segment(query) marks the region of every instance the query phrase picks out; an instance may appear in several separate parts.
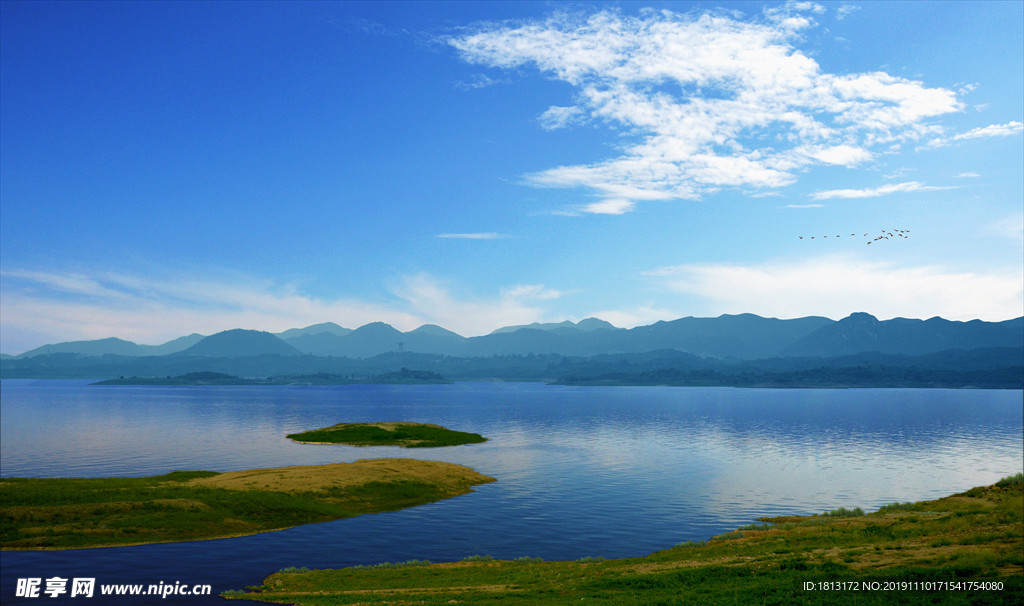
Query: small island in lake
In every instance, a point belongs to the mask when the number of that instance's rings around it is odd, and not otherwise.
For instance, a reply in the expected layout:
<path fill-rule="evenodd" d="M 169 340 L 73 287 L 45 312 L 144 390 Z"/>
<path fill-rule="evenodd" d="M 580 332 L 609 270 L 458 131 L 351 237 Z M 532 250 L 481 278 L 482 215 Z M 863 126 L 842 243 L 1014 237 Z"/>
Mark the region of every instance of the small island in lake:
<path fill-rule="evenodd" d="M 347 385 L 370 384 L 447 384 L 451 382 L 441 375 L 433 372 L 403 368 L 398 371 L 390 372 L 363 378 L 356 378 L 323 372 L 312 374 L 275 376 L 264 378 L 247 378 L 223 373 L 206 371 L 194 372 L 176 376 L 158 377 L 123 377 L 96 382 L 91 385 L 116 386 L 134 385 L 155 386 L 203 386 L 222 385 L 226 386 L 275 385 Z"/>
<path fill-rule="evenodd" d="M 496 480 L 464 466 L 437 461 L 385 458 L 324 465 L 300 466 L 219 473 L 210 471 L 178 471 L 159 476 L 127 478 L 3 478 L 0 482 L 0 548 L 5 549 L 68 549 L 198 540 L 248 535 L 302 525 L 406 508 L 472 492 L 471 487 Z"/>
<path fill-rule="evenodd" d="M 483 442 L 487 440 L 479 434 L 452 430 L 438 425 L 407 422 L 380 422 L 378 423 L 343 423 L 327 427 L 294 434 L 287 434 L 288 438 L 299 442 L 321 444 L 340 444 L 356 446 L 398 446 L 414 448 L 451 446 Z"/>

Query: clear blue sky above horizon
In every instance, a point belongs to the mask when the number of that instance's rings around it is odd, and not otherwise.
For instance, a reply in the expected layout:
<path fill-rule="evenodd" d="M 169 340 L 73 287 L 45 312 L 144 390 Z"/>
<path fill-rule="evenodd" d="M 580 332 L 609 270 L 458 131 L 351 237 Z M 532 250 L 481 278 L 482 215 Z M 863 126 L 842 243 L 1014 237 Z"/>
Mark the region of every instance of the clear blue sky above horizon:
<path fill-rule="evenodd" d="M 708 2 L 598 3 L 502 2 L 3 2 L 0 17 L 0 352 L 18 353 L 46 343 L 114 336 L 152 345 L 186 334 L 245 328 L 275 331 L 329 321 L 351 328 L 379 320 L 406 331 L 431 322 L 471 337 L 507 325 L 599 317 L 624 328 L 682 317 L 748 312 L 783 319 L 817 314 L 837 319 L 856 311 L 891 317 L 1003 320 L 1024 315 L 1024 2 Z"/>

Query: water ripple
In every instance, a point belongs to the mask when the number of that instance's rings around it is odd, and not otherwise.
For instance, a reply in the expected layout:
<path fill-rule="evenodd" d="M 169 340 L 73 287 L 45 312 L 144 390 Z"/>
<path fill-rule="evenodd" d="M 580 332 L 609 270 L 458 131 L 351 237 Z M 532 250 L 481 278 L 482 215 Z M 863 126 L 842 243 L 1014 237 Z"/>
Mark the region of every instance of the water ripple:
<path fill-rule="evenodd" d="M 765 515 L 810 514 L 841 506 L 872 509 L 889 502 L 933 498 L 991 482 L 1020 469 L 1022 456 L 1022 395 L 1020 391 L 930 390 L 773 390 L 706 388 L 589 388 L 487 383 L 438 386 L 367 386 L 292 388 L 101 388 L 78 382 L 3 381 L 1 385 L 0 472 L 3 476 L 145 476 L 180 469 L 233 470 L 397 456 L 458 462 L 500 479 L 463 496 L 415 508 L 228 540 L 64 552 L 3 552 L 3 602 L 7 603 L 17 576 L 98 576 L 102 582 L 185 581 L 214 584 L 215 592 L 256 583 L 268 573 L 289 566 L 327 567 L 413 559 L 449 561 L 480 553 L 507 559 L 527 555 L 551 559 L 639 556 L 688 540 L 704 540 Z M 289 433 L 340 422 L 380 420 L 431 422 L 488 436 L 489 442 L 437 450 L 301 445 L 284 438 Z"/>

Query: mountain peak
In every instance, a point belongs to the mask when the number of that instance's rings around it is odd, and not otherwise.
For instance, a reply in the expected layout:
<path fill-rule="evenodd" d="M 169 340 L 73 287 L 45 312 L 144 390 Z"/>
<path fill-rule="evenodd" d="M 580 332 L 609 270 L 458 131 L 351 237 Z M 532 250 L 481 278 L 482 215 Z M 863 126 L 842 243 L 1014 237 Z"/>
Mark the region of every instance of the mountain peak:
<path fill-rule="evenodd" d="M 365 334 L 390 333 L 402 334 L 399 331 L 389 324 L 381 321 L 376 321 L 364 325 L 354 330 L 353 333 Z"/>
<path fill-rule="evenodd" d="M 595 317 L 589 317 L 576 323 L 575 327 L 580 330 L 586 331 L 605 330 L 618 330 L 615 326 L 609 322 L 600 319 Z"/>
<path fill-rule="evenodd" d="M 226 357 L 242 357 L 272 354 L 281 355 L 300 355 L 299 351 L 276 336 L 269 332 L 244 329 L 231 329 L 214 334 L 204 338 L 194 345 L 180 352 L 185 355 L 192 355 Z"/>
<path fill-rule="evenodd" d="M 344 328 L 333 322 L 325 322 L 316 324 L 301 328 L 295 328 L 286 330 L 276 334 L 279 338 L 286 339 L 290 339 L 306 335 L 314 335 L 322 333 L 330 333 L 338 336 L 342 336 L 353 331 L 350 329 Z"/>
<path fill-rule="evenodd" d="M 423 335 L 452 337 L 459 337 L 460 335 L 435 324 L 425 324 L 405 334 L 416 335 Z"/>
<path fill-rule="evenodd" d="M 847 317 L 840 320 L 840 322 L 873 323 L 879 323 L 877 317 L 865 312 L 853 312 Z"/>
<path fill-rule="evenodd" d="M 590 317 L 577 323 L 568 320 L 555 323 L 542 323 L 536 322 L 526 325 L 516 325 L 499 328 L 489 334 L 498 334 L 515 332 L 524 329 L 547 331 L 570 329 L 578 330 L 587 332 L 598 330 L 617 329 L 614 325 L 597 318 Z"/>

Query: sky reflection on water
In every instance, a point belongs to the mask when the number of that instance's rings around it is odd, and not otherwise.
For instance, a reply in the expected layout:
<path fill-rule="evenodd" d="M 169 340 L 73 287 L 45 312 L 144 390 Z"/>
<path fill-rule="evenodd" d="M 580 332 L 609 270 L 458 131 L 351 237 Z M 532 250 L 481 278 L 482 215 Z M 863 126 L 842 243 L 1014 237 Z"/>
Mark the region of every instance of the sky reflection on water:
<path fill-rule="evenodd" d="M 138 388 L 91 387 L 82 382 L 3 381 L 0 446 L 3 476 L 101 476 L 152 475 L 179 469 L 235 470 L 395 456 L 450 461 L 472 467 L 499 480 L 461 497 L 405 510 L 229 540 L 70 552 L 4 552 L 4 602 L 14 574 L 88 568 L 111 579 L 215 579 L 218 591 L 258 582 L 265 574 L 287 566 L 334 566 L 413 559 L 454 560 L 479 552 L 505 558 L 530 555 L 553 559 L 642 555 L 687 540 L 703 540 L 765 515 L 814 513 L 840 506 L 874 509 L 885 503 L 933 498 L 991 482 L 1022 468 L 1022 395 L 1020 391 L 929 390 L 780 390 L 643 387 L 564 387 L 535 384 L 479 383 L 433 386 Z M 489 442 L 443 449 L 366 448 L 296 444 L 285 434 L 340 422 L 377 420 L 430 422 L 485 435 Z"/>

